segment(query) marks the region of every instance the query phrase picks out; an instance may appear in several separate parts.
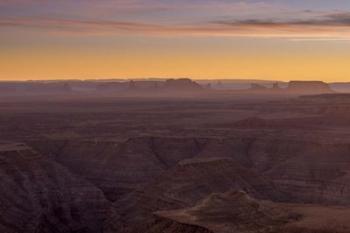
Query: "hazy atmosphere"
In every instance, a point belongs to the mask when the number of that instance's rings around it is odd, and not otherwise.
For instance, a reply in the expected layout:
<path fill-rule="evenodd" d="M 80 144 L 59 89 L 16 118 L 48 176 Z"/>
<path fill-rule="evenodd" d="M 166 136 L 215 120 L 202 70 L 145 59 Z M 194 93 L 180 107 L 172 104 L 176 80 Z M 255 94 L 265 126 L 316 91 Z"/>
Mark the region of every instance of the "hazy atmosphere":
<path fill-rule="evenodd" d="M 345 0 L 187 0 L 0 0 L 0 233 L 350 233 L 350 0 Z"/>
<path fill-rule="evenodd" d="M 0 0 L 0 80 L 44 79 L 137 78 L 155 77 L 164 78 L 170 77 L 211 78 L 222 78 L 290 80 L 299 79 L 331 81 L 345 81 L 350 74 L 350 2 L 346 0 L 279 0 L 240 1 L 232 0 L 192 0 L 188 1 L 150 0 L 64 0 L 60 1 L 48 0 Z"/>

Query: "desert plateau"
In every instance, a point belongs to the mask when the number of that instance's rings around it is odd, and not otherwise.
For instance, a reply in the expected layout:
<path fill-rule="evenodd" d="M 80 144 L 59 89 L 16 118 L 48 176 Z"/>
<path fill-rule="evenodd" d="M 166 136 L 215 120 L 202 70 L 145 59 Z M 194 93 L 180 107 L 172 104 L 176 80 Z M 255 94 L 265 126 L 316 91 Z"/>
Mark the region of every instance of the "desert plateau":
<path fill-rule="evenodd" d="M 203 233 L 243 233 L 268 232 L 343 233 L 350 232 L 348 218 L 350 214 L 350 126 L 350 94 L 336 92 L 323 82 L 321 90 L 317 82 L 298 82 L 300 90 L 285 88 L 267 88 L 256 90 L 256 85 L 244 90 L 218 90 L 201 85 L 194 81 L 181 79 L 157 84 L 158 92 L 152 91 L 153 85 L 144 89 L 138 89 L 138 81 L 121 89 L 101 91 L 98 84 L 94 90 L 76 92 L 77 84 L 68 82 L 51 84 L 39 83 L 37 89 L 43 89 L 42 93 L 23 90 L 23 86 L 11 94 L 3 92 L 0 105 L 0 168 L 1 232 L 15 233 L 24 232 L 42 233 L 57 232 L 91 233 L 95 232 L 118 233 Z M 45 92 L 47 85 L 56 86 L 57 91 L 49 94 Z M 86 83 L 79 83 L 79 91 L 84 86 L 92 86 Z"/>

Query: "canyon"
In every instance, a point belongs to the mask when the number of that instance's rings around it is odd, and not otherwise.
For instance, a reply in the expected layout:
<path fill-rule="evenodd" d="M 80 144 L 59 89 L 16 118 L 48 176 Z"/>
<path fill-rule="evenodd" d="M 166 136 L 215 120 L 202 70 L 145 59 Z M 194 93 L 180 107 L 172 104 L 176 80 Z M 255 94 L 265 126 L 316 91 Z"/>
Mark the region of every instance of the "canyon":
<path fill-rule="evenodd" d="M 255 233 L 266 232 L 345 233 L 350 232 L 350 225 L 347 220 L 350 215 L 350 95 L 325 91 L 303 94 L 260 91 L 256 92 L 200 91 L 195 83 L 182 81 L 174 86 L 188 85 L 197 91 L 194 95 L 182 95 L 173 90 L 170 96 L 129 96 L 112 94 L 96 95 L 86 94 L 82 95 L 62 94 L 35 96 L 8 96 L 0 100 L 0 228 L 0 232 L 67 233 L 88 233 L 92 232 L 121 233 Z"/>

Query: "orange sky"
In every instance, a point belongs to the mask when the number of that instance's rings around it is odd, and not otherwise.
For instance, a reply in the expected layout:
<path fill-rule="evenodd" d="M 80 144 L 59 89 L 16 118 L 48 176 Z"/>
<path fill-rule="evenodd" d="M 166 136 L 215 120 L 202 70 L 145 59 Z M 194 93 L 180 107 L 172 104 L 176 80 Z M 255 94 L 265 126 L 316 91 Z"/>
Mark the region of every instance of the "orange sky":
<path fill-rule="evenodd" d="M 247 0 L 249 1 L 203 0 L 200 5 L 197 1 L 180 1 L 175 4 L 171 1 L 139 0 L 127 1 L 123 0 L 48 1 L 44 4 L 39 0 L 21 1 L 0 1 L 0 80 L 117 78 L 178 77 L 188 77 L 200 79 L 256 79 L 295 80 L 299 79 L 333 81 L 350 81 L 350 1 L 336 0 L 331 2 L 321 0 L 316 4 L 312 0 L 280 1 L 267 0 L 263 1 Z"/>
<path fill-rule="evenodd" d="M 125 41 L 113 46 L 106 42 L 102 42 L 98 45 L 91 44 L 94 48 L 87 48 L 89 43 L 78 46 L 74 44 L 58 44 L 46 46 L 34 45 L 30 48 L 4 48 L 0 56 L 0 79 L 6 80 L 23 79 L 64 79 L 77 78 L 81 79 L 96 78 L 126 78 L 169 77 L 216 78 L 220 79 L 231 78 L 249 78 L 283 80 L 293 80 L 300 79 L 332 81 L 345 81 L 350 80 L 350 43 L 346 41 L 291 41 L 283 39 L 259 39 L 209 38 L 187 38 L 167 39 L 166 43 L 156 44 L 163 38 L 148 38 L 148 40 L 127 42 L 135 44 L 130 48 L 124 48 Z"/>

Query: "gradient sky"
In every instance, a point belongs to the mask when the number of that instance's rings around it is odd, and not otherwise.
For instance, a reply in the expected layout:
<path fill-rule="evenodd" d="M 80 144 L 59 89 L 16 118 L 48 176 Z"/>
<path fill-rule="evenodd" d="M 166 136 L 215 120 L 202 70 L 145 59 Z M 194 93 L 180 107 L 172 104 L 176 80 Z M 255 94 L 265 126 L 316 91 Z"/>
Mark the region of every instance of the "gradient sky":
<path fill-rule="evenodd" d="M 94 78 L 130 78 L 167 77 L 263 79 L 294 80 L 300 79 L 332 81 L 350 81 L 350 0 L 344 0 L 203 0 L 41 0 L 0 0 L 0 80 Z"/>

